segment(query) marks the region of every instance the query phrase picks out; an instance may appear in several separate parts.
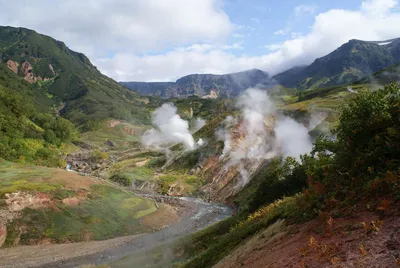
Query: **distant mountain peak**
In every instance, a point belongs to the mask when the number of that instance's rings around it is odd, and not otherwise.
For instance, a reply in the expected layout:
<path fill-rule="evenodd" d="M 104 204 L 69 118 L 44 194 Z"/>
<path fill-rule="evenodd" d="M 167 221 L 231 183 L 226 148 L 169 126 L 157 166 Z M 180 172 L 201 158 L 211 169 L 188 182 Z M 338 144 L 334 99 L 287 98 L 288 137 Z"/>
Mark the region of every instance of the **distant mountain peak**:
<path fill-rule="evenodd" d="M 192 95 L 196 95 L 200 97 L 216 96 L 223 97 L 233 97 L 237 96 L 246 89 L 250 87 L 257 87 L 266 88 L 271 87 L 272 81 L 268 73 L 258 69 L 252 69 L 239 72 L 226 74 L 189 74 L 178 79 L 175 83 L 169 82 L 157 82 L 153 83 L 139 82 L 121 82 L 121 84 L 133 90 L 145 95 L 157 95 L 165 98 L 176 97 L 186 97 Z"/>
<path fill-rule="evenodd" d="M 274 76 L 274 79 L 280 84 L 287 87 L 295 87 L 299 89 L 306 89 L 310 88 L 332 86 L 350 83 L 360 80 L 379 70 L 395 64 L 400 61 L 400 37 L 388 40 L 380 41 L 365 41 L 356 39 L 352 39 L 342 45 L 327 55 L 316 59 L 311 65 L 295 69 L 293 68 Z"/>

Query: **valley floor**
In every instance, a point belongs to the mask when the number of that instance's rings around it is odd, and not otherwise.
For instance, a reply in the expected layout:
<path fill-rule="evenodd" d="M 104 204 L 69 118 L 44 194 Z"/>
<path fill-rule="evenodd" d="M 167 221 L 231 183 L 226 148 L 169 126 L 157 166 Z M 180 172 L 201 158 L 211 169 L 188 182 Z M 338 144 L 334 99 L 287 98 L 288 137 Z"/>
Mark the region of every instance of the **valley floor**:
<path fill-rule="evenodd" d="M 187 207 L 192 207 L 193 212 L 179 220 L 179 217 L 170 212 L 175 209 L 165 204 L 159 204 L 160 209 L 153 213 L 143 218 L 143 224 L 148 224 L 155 228 L 159 228 L 166 227 L 158 232 L 123 237 L 100 241 L 94 241 L 74 243 L 69 244 L 22 246 L 4 249 L 0 250 L 1 268 L 38 267 L 75 267 L 87 264 L 100 264 L 104 263 L 117 262 L 119 267 L 132 267 L 132 261 L 128 261 L 127 266 L 124 266 L 125 261 L 130 258 L 129 256 L 140 251 L 145 251 L 175 240 L 183 236 L 197 231 L 217 221 L 219 221 L 231 215 L 231 210 L 229 207 L 201 202 L 195 199 L 184 199 Z M 167 227 L 164 225 L 169 223 L 176 222 Z"/>
<path fill-rule="evenodd" d="M 55 266 L 61 266 L 65 263 L 69 262 L 72 259 L 79 259 L 98 254 L 108 249 L 118 247 L 131 242 L 138 238 L 141 235 L 133 235 L 131 236 L 121 237 L 107 240 L 99 241 L 80 242 L 68 244 L 59 244 L 55 245 L 53 244 L 43 245 L 23 246 L 1 249 L 0 252 L 0 258 L 1 260 L 0 267 L 5 268 L 42 267 L 56 262 Z"/>

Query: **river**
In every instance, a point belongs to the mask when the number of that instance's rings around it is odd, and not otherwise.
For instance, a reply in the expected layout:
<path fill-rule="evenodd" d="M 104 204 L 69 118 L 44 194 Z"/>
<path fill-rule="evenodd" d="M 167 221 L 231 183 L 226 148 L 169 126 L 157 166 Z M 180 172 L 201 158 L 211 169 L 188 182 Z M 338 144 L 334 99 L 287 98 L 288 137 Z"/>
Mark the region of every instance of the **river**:
<path fill-rule="evenodd" d="M 26 246 L 4 249 L 0 251 L 0 268 L 28 267 L 32 268 L 55 267 L 77 267 L 88 264 L 107 264 L 112 267 L 123 268 L 139 267 L 132 264 L 131 259 L 139 253 L 147 251 L 160 246 L 165 245 L 185 236 L 200 230 L 214 223 L 222 220 L 232 215 L 232 209 L 228 206 L 219 204 L 207 203 L 200 199 L 188 197 L 172 197 L 156 195 L 142 195 L 143 197 L 155 199 L 177 199 L 191 205 L 195 208 L 192 214 L 187 216 L 183 216 L 177 223 L 153 233 L 148 233 L 140 235 L 113 239 L 102 241 L 95 241 L 58 245 L 48 245 Z"/>

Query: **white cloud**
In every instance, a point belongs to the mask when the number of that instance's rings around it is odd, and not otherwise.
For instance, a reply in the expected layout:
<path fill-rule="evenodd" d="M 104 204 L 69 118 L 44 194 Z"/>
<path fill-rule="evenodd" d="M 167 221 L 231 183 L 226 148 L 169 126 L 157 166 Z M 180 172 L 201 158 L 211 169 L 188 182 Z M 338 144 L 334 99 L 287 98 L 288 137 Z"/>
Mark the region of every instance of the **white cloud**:
<path fill-rule="evenodd" d="M 206 52 L 214 50 L 226 50 L 239 49 L 243 49 L 242 42 L 235 42 L 235 43 L 223 45 L 221 44 L 215 45 L 217 44 L 193 44 L 189 46 L 183 47 L 178 47 L 173 50 L 177 51 Z"/>
<path fill-rule="evenodd" d="M 290 34 L 292 39 L 295 39 L 301 37 L 303 34 L 300 32 L 291 32 L 291 34 Z"/>
<path fill-rule="evenodd" d="M 272 44 L 266 45 L 264 47 L 271 51 L 276 51 L 280 49 L 282 45 L 277 43 L 276 44 Z"/>
<path fill-rule="evenodd" d="M 245 34 L 235 33 L 231 35 L 235 38 L 241 39 L 245 38 L 246 35 Z"/>
<path fill-rule="evenodd" d="M 242 42 L 236 42 L 230 45 L 227 45 L 223 46 L 224 51 L 225 50 L 238 49 L 243 49 Z"/>
<path fill-rule="evenodd" d="M 120 81 L 170 81 L 190 73 L 229 73 L 254 68 L 262 69 L 273 74 L 299 64 L 310 64 L 315 58 L 325 55 L 351 39 L 374 40 L 384 40 L 399 37 L 400 13 L 396 8 L 397 0 L 370 0 L 362 2 L 357 10 L 333 9 L 315 15 L 314 23 L 307 32 L 293 34 L 284 42 L 266 46 L 269 51 L 261 55 L 252 56 L 241 54 L 242 42 L 226 43 L 223 38 L 229 36 L 239 38 L 248 38 L 248 34 L 257 30 L 247 25 L 233 25 L 219 4 L 221 0 L 172 0 L 168 1 L 148 0 L 139 0 L 133 1 L 123 0 L 113 1 L 109 0 L 87 1 L 72 0 L 55 2 L 51 4 L 44 0 L 29 2 L 25 0 L 14 1 L 0 0 L 0 6 L 5 8 L 0 8 L 0 24 L 23 25 L 66 41 L 72 48 L 87 53 L 100 70 Z M 175 48 L 163 53 L 153 53 L 157 49 L 164 49 L 168 47 Z M 108 56 L 103 51 L 117 52 L 112 56 Z M 254 44 L 258 47 L 263 44 Z"/>
<path fill-rule="evenodd" d="M 316 10 L 316 6 L 312 5 L 298 5 L 293 9 L 292 13 L 286 23 L 286 26 L 282 29 L 276 30 L 278 31 L 273 32 L 274 35 L 283 35 L 283 36 L 288 34 L 291 33 L 292 37 L 293 39 L 293 32 L 292 34 L 291 31 L 293 27 L 298 21 L 302 20 L 304 15 L 310 15 L 314 14 Z"/>
<path fill-rule="evenodd" d="M 316 7 L 312 5 L 299 5 L 295 7 L 294 12 L 296 16 L 300 16 L 304 14 L 312 14 L 316 11 Z"/>
<path fill-rule="evenodd" d="M 258 56 L 237 56 L 221 49 L 210 50 L 205 52 L 189 51 L 180 51 L 174 50 L 161 55 L 150 55 L 141 57 L 130 54 L 117 54 L 115 57 L 96 61 L 100 69 L 119 80 L 173 80 L 181 76 L 191 73 L 225 73 L 239 71 L 254 68 L 259 68 L 273 74 L 282 71 L 295 65 L 311 63 L 317 57 L 324 56 L 346 42 L 351 39 L 374 40 L 384 40 L 399 37 L 398 25 L 400 25 L 400 13 L 387 11 L 384 16 L 373 16 L 363 8 L 356 11 L 337 9 L 318 14 L 310 32 L 278 44 L 269 45 L 270 53 Z M 122 72 L 117 73 L 118 69 Z"/>
<path fill-rule="evenodd" d="M 0 0 L 0 25 L 20 26 L 34 29 L 42 33 L 50 35 L 61 40 L 65 40 L 71 48 L 94 56 L 114 51 L 144 52 L 154 49 L 162 49 L 169 46 L 211 41 L 221 41 L 230 34 L 234 27 L 228 16 L 222 9 L 219 0 L 170 0 L 166 1 L 152 0 L 92 0 L 88 1 L 74 0 L 57 0 L 53 1 L 41 0 L 34 1 L 22 0 L 14 1 Z"/>
<path fill-rule="evenodd" d="M 276 35 L 286 35 L 288 30 L 289 29 L 284 28 L 286 29 L 281 29 L 274 32 L 273 34 Z"/>
<path fill-rule="evenodd" d="M 380 16 L 384 16 L 386 14 L 398 4 L 396 0 L 368 0 L 362 3 L 362 10 L 372 15 Z"/>

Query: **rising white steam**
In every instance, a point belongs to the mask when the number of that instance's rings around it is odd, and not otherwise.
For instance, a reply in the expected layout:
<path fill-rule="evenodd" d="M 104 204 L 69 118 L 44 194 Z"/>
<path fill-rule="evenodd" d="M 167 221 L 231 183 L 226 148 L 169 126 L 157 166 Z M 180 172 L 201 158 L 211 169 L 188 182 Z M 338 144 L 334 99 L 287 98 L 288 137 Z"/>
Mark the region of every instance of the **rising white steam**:
<path fill-rule="evenodd" d="M 353 90 L 352 87 L 348 86 L 347 89 L 348 92 L 352 94 L 357 94 L 357 91 Z"/>
<path fill-rule="evenodd" d="M 312 148 L 312 144 L 306 127 L 298 123 L 292 119 L 284 116 L 278 117 L 275 106 L 270 99 L 266 91 L 257 89 L 249 88 L 238 99 L 237 106 L 241 111 L 240 119 L 234 118 L 230 116 L 225 119 L 223 129 L 219 129 L 216 134 L 219 139 L 224 141 L 224 147 L 221 158 L 227 158 L 226 168 L 236 166 L 241 175 L 241 180 L 238 185 L 242 187 L 248 183 L 250 174 L 266 159 L 270 159 L 279 155 L 287 156 L 291 156 L 299 159 L 301 154 L 308 153 Z"/>
<path fill-rule="evenodd" d="M 194 122 L 193 130 L 192 131 L 193 133 L 201 129 L 201 128 L 205 126 L 206 122 L 207 121 L 203 119 L 199 117 L 200 118 L 197 118 Z"/>
<path fill-rule="evenodd" d="M 318 111 L 312 110 L 312 112 L 310 116 L 310 119 L 308 125 L 308 130 L 310 131 L 317 127 L 318 126 L 325 121 L 326 118 L 328 117 L 329 113 L 325 111 Z"/>
<path fill-rule="evenodd" d="M 311 140 L 306 127 L 292 119 L 293 118 L 285 117 L 283 119 L 277 120 L 275 128 L 275 132 L 277 141 L 281 147 L 281 153 L 286 157 L 290 156 L 294 157 L 298 160 L 300 160 L 300 155 L 310 152 L 312 148 Z"/>
<path fill-rule="evenodd" d="M 254 89 L 248 89 L 242 94 L 238 100 L 237 105 L 240 108 L 242 113 L 240 125 L 237 134 L 241 137 L 235 148 L 230 153 L 231 159 L 239 161 L 245 159 L 262 159 L 269 156 L 270 152 L 274 151 L 273 143 L 269 142 L 271 138 L 271 132 L 267 125 L 268 123 L 264 120 L 274 112 L 275 108 L 265 91 Z"/>
<path fill-rule="evenodd" d="M 183 143 L 185 147 L 189 150 L 195 150 L 196 144 L 192 135 L 189 131 L 189 127 L 188 122 L 182 119 L 177 113 L 177 108 L 171 103 L 165 103 L 160 107 L 152 113 L 152 123 L 155 128 L 148 130 L 142 137 L 142 143 L 147 147 L 154 147 L 159 148 L 168 145 L 172 143 Z M 203 144 L 203 141 L 199 141 L 199 144 Z"/>
<path fill-rule="evenodd" d="M 219 141 L 224 141 L 224 147 L 220 158 L 224 157 L 230 152 L 231 148 L 231 134 L 230 132 L 232 127 L 236 125 L 238 123 L 236 118 L 234 118 L 231 116 L 227 116 L 224 121 L 223 124 L 225 128 L 218 129 L 215 133 Z"/>
<path fill-rule="evenodd" d="M 199 146 L 203 146 L 205 143 L 205 142 L 201 137 L 197 142 L 196 144 Z"/>

